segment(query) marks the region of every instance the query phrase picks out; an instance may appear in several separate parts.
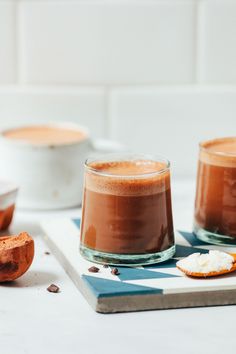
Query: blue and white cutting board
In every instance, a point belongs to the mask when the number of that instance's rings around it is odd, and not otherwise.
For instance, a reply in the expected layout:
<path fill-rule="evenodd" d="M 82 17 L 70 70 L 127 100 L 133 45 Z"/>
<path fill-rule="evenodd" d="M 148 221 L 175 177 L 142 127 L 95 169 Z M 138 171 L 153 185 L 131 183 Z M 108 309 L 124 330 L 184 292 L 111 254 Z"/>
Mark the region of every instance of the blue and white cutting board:
<path fill-rule="evenodd" d="M 236 253 L 236 248 L 208 245 L 197 240 L 192 233 L 179 231 L 175 233 L 176 239 L 176 253 L 174 258 L 164 263 L 135 268 L 123 267 L 118 267 L 120 274 L 117 276 L 111 275 L 111 267 L 105 268 L 101 265 L 95 265 L 101 269 L 98 273 L 89 273 L 88 268 L 95 264 L 84 259 L 79 253 L 79 233 L 80 219 L 56 219 L 58 220 L 47 221 L 41 224 L 45 234 L 45 238 L 49 246 L 68 274 L 90 304 L 96 311 L 104 313 L 173 308 L 205 306 L 236 304 L 236 272 L 224 276 L 205 279 L 195 279 L 184 276 L 176 267 L 176 261 L 195 252 L 206 252 L 210 249 L 217 249 Z"/>

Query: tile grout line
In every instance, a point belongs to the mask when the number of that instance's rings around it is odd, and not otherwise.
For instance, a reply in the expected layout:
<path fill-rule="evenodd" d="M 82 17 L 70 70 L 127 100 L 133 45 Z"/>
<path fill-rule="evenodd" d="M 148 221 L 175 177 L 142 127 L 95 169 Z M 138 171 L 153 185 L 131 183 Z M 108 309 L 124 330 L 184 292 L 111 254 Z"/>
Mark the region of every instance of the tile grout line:
<path fill-rule="evenodd" d="M 17 0 L 13 0 L 15 1 L 15 33 L 16 51 L 15 61 L 16 69 L 16 84 L 19 85 L 20 83 L 20 71 L 19 58 L 20 52 L 19 35 L 19 3 Z"/>
<path fill-rule="evenodd" d="M 18 85 L 18 66 L 17 62 L 18 52 L 18 48 L 17 31 L 18 31 L 17 24 L 17 0 L 13 0 L 12 3 L 13 7 L 14 5 L 13 16 L 14 40 L 14 81 L 13 85 Z"/>
<path fill-rule="evenodd" d="M 193 85 L 197 85 L 198 84 L 197 79 L 197 58 L 196 60 L 198 50 L 197 45 L 197 41 L 198 37 L 197 33 L 198 29 L 198 8 L 199 2 L 198 0 L 194 0 L 193 2 L 194 6 L 194 15 L 193 28 L 194 26 L 193 33 L 193 75 L 192 73 L 193 79 Z"/>
<path fill-rule="evenodd" d="M 16 64 L 16 82 L 20 88 L 22 85 L 22 61 L 21 38 L 21 28 L 20 23 L 21 25 L 20 16 L 20 11 L 21 1 L 19 0 L 15 0 L 15 28 L 16 34 L 15 32 L 16 44 L 16 60 L 15 58 Z"/>
<path fill-rule="evenodd" d="M 196 15 L 196 33 L 195 66 L 195 80 L 196 84 L 201 84 L 205 82 L 205 37 L 206 33 L 205 29 L 206 23 L 206 15 L 205 10 L 206 4 L 206 0 L 198 0 L 197 4 Z"/>
<path fill-rule="evenodd" d="M 14 30 L 13 34 L 14 38 L 14 57 L 14 70 L 14 80 L 12 84 L 10 85 L 14 85 L 18 84 L 18 80 L 17 63 L 17 36 L 16 19 L 16 2 L 15 0 L 11 2 L 11 3 L 13 7 L 13 25 L 12 23 Z"/>

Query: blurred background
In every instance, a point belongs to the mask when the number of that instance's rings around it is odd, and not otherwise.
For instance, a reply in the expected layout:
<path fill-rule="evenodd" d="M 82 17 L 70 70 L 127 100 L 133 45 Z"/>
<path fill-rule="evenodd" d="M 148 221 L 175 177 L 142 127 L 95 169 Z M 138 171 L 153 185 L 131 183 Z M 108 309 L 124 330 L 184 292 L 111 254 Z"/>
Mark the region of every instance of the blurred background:
<path fill-rule="evenodd" d="M 22 124 L 52 121 L 72 121 L 88 127 L 93 138 L 104 138 L 118 141 L 126 145 L 130 150 L 164 155 L 171 160 L 175 177 L 194 177 L 196 169 L 198 142 L 205 139 L 236 134 L 236 0 L 75 0 L 0 0 L 0 129 Z"/>

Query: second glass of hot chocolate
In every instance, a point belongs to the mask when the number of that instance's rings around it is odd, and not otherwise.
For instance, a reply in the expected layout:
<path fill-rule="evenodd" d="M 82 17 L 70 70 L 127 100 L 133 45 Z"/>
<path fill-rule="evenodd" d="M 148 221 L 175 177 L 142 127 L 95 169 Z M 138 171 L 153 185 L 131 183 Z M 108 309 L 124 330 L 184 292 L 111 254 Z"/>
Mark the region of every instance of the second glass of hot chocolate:
<path fill-rule="evenodd" d="M 175 251 L 171 199 L 170 178 L 170 165 L 168 161 L 161 158 L 145 155 L 122 154 L 124 155 L 111 154 L 98 159 L 88 159 L 85 164 L 84 196 L 83 198 L 80 253 L 86 258 L 92 261 L 117 265 L 138 265 L 149 264 L 164 261 L 172 257 Z"/>
<path fill-rule="evenodd" d="M 209 243 L 218 244 L 236 244 L 236 137 L 226 137 L 202 142 L 200 145 L 197 183 L 195 207 L 194 234 L 201 240 Z"/>

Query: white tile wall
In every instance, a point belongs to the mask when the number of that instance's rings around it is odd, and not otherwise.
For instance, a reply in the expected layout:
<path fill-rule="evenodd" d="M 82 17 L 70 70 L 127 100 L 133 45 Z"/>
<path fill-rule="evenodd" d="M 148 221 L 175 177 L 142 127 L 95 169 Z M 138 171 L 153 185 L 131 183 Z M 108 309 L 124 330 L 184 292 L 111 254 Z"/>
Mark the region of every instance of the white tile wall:
<path fill-rule="evenodd" d="M 160 154 L 170 159 L 173 164 L 173 171 L 175 176 L 193 176 L 196 171 L 198 148 L 199 141 L 220 136 L 227 136 L 236 135 L 236 89 L 229 88 L 225 90 L 212 88 L 198 88 L 185 87 L 187 88 L 163 89 L 144 89 L 134 88 L 119 90 L 112 90 L 110 112 L 112 118 L 111 131 L 111 136 L 116 139 L 128 145 L 133 150 L 137 152 L 143 152 L 155 154 Z"/>
<path fill-rule="evenodd" d="M 24 123 L 57 120 L 75 121 L 89 127 L 94 137 L 112 137 L 125 143 L 129 149 L 166 155 L 172 161 L 175 175 L 193 176 L 196 166 L 198 142 L 202 139 L 223 135 L 236 135 L 236 0 L 0 0 L 0 128 Z"/>
<path fill-rule="evenodd" d="M 43 87 L 39 88 L 30 87 L 24 88 L 11 87 L 9 88 L 0 88 L 0 128 L 22 124 L 42 122 L 53 121 L 72 121 L 89 128 L 93 137 L 102 137 L 106 136 L 106 128 L 105 124 L 106 118 L 106 111 L 104 95 L 104 90 L 100 88 L 55 88 L 57 87 L 47 88 Z"/>
<path fill-rule="evenodd" d="M 0 84 L 6 84 L 14 82 L 16 75 L 16 66 L 15 35 L 15 3 L 10 0 L 0 1 Z"/>
<path fill-rule="evenodd" d="M 205 65 L 204 72 L 206 82 L 223 83 L 236 83 L 236 0 L 211 0 L 206 2 L 205 7 L 206 5 L 204 17 L 205 35 L 202 44 L 204 48 Z"/>
<path fill-rule="evenodd" d="M 19 23 L 21 46 L 20 56 L 22 68 L 21 78 L 22 82 L 33 83 L 77 83 L 81 84 L 160 83 L 183 83 L 192 82 L 194 77 L 194 64 L 195 4 L 193 0 L 137 1 L 133 2 L 127 1 L 69 1 L 20 1 Z"/>

